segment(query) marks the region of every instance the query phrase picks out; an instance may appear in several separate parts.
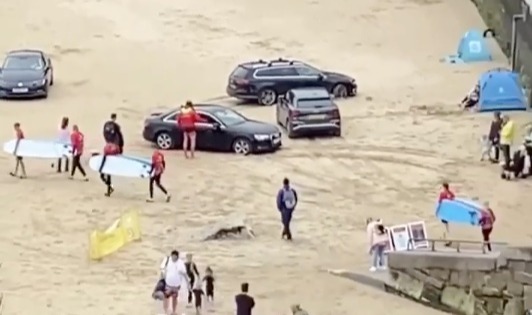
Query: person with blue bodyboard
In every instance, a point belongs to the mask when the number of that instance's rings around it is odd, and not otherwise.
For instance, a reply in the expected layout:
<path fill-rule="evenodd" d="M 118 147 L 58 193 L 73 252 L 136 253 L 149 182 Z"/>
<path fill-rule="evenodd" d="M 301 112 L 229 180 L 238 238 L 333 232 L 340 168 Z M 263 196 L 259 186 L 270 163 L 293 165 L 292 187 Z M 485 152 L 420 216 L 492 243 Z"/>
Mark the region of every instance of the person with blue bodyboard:
<path fill-rule="evenodd" d="M 455 194 L 451 191 L 448 183 L 444 182 L 443 184 L 442 182 L 442 188 L 439 195 L 438 202 L 439 203 L 440 203 L 444 200 L 454 200 L 455 198 Z M 449 222 L 445 220 L 441 220 L 445 227 L 445 231 L 443 237 L 445 239 L 447 239 L 448 235 L 450 232 L 449 226 Z M 447 246 L 451 246 L 452 242 L 448 242 L 444 245 Z"/>
<path fill-rule="evenodd" d="M 292 218 L 292 216 L 298 201 L 298 196 L 295 190 L 290 185 L 289 179 L 285 178 L 283 181 L 283 187 L 279 191 L 277 195 L 277 208 L 281 215 L 281 219 L 283 227 L 282 234 L 283 239 L 286 237 L 287 240 L 292 240 L 292 234 L 290 229 L 290 225 Z"/>

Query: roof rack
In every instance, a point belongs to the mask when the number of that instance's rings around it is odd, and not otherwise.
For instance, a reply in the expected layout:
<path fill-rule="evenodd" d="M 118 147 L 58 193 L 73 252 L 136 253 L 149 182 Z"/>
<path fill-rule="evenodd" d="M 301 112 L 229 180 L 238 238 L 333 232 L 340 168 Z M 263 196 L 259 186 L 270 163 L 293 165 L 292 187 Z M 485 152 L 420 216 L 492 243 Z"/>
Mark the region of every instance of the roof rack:
<path fill-rule="evenodd" d="M 270 60 L 268 63 L 268 67 L 269 67 L 276 63 L 290 63 L 288 64 L 293 65 L 295 61 L 293 60 L 284 59 L 281 57 L 277 58 L 279 59 Z"/>

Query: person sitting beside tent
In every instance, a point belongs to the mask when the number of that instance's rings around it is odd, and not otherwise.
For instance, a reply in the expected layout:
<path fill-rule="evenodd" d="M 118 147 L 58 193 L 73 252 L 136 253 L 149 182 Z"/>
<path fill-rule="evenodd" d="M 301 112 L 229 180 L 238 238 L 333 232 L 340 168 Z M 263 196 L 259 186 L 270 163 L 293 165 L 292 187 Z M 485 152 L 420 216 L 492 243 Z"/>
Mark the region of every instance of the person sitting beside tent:
<path fill-rule="evenodd" d="M 462 109 L 466 110 L 469 110 L 473 108 L 478 104 L 480 96 L 480 85 L 477 83 L 471 91 L 464 98 L 461 102 L 459 106 L 464 108 Z"/>

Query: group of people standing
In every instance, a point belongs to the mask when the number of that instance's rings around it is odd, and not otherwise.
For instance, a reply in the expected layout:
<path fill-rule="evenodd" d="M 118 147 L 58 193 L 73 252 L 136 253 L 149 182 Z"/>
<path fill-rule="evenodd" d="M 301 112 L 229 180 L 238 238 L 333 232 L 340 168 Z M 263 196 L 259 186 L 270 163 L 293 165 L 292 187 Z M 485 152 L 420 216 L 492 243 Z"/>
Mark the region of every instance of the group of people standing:
<path fill-rule="evenodd" d="M 516 132 L 516 125 L 508 115 L 503 115 L 499 112 L 495 112 L 489 131 L 483 154 L 481 161 L 486 153 L 489 157 L 492 163 L 499 163 L 500 153 L 501 151 L 503 160 L 501 164 L 502 168 L 501 174 L 501 178 L 508 180 L 512 178 L 525 178 L 531 175 L 532 170 L 530 167 L 532 160 L 532 128 L 528 128 L 521 146 L 516 150 L 512 152 L 512 146 L 514 145 Z M 494 151 L 494 157 L 491 157 L 491 151 Z M 526 170 L 527 160 L 529 166 Z"/>

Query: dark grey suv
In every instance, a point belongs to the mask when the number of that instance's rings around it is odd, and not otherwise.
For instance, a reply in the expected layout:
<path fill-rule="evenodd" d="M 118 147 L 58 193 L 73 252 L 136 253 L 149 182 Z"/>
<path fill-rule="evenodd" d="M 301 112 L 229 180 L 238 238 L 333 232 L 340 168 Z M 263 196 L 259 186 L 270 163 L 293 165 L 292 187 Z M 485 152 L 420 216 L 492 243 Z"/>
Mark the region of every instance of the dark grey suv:
<path fill-rule="evenodd" d="M 280 58 L 276 60 L 266 61 L 261 60 L 244 63 L 237 66 L 230 75 L 228 81 L 226 91 L 229 96 L 244 100 L 255 100 L 262 105 L 274 105 L 279 95 L 283 95 L 289 90 L 294 88 L 315 87 L 324 87 L 328 92 L 336 97 L 343 97 L 356 96 L 358 87 L 355 79 L 347 75 L 334 72 L 323 71 L 303 62 L 295 60 L 287 60 Z"/>
<path fill-rule="evenodd" d="M 276 108 L 276 119 L 278 124 L 286 129 L 289 138 L 306 135 L 325 134 L 330 134 L 336 136 L 341 136 L 341 116 L 338 108 L 325 88 L 301 88 L 289 90 L 286 95 L 280 96 Z"/>

